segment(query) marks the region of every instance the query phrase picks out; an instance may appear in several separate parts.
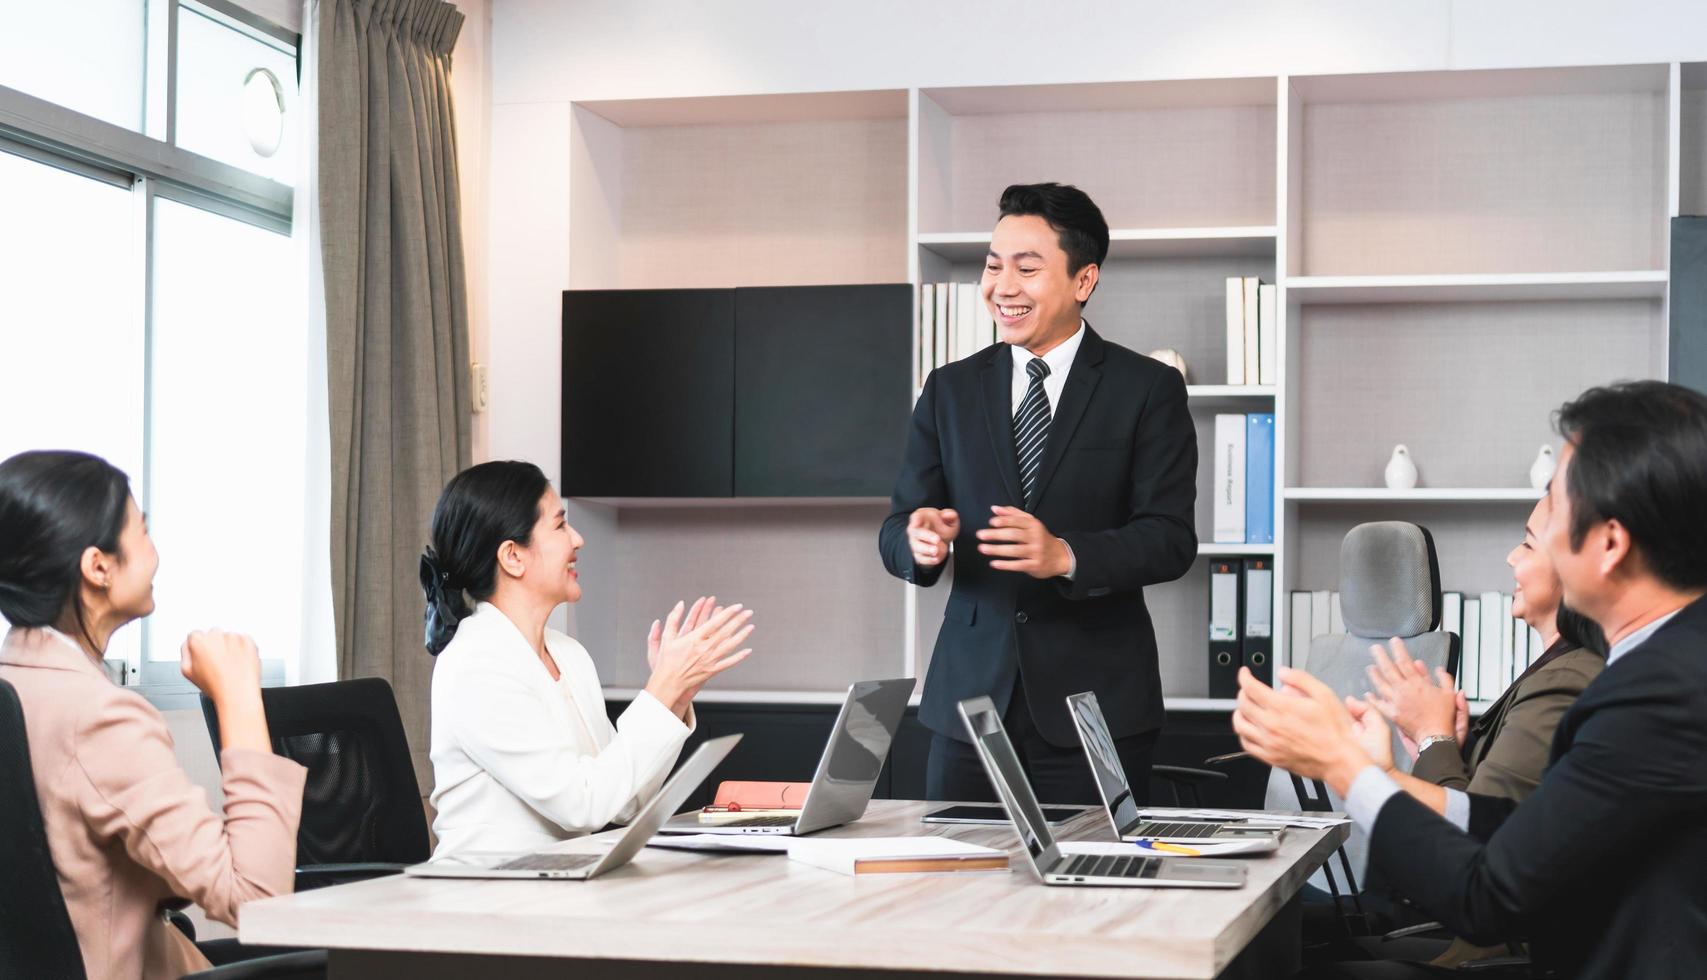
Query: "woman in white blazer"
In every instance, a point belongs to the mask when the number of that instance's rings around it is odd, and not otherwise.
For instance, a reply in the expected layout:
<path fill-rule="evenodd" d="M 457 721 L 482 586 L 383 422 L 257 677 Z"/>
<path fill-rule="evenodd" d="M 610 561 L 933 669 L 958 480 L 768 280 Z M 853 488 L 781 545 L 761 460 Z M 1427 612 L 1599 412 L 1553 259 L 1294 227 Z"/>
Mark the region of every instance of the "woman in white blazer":
<path fill-rule="evenodd" d="M 664 781 L 693 727 L 691 701 L 706 681 L 748 657 L 750 649 L 738 649 L 752 632 L 751 611 L 702 598 L 686 609 L 681 602 L 650 630 L 647 654 L 652 677 L 614 726 L 609 722 L 593 661 L 578 641 L 545 626 L 557 605 L 582 597 L 574 563 L 584 542 L 567 522 L 561 500 L 542 472 L 533 464 L 510 461 L 479 464 L 458 474 L 446 487 L 432 516 L 432 543 L 421 560 L 421 581 L 427 599 L 426 646 L 438 658 L 432 681 L 430 755 L 434 771 L 435 859 L 468 852 L 523 852 L 631 819 Z"/>

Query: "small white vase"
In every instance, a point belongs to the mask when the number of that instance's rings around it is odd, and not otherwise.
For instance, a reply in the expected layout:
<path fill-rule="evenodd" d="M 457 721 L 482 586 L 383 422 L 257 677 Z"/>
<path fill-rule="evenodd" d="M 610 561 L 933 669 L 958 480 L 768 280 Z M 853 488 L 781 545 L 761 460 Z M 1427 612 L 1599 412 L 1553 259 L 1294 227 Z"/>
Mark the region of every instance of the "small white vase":
<path fill-rule="evenodd" d="M 1189 384 L 1188 367 L 1183 357 L 1177 350 L 1169 348 L 1151 351 L 1147 356 L 1175 368 Z"/>
<path fill-rule="evenodd" d="M 1532 488 L 1539 490 L 1545 489 L 1557 469 L 1557 459 L 1551 445 L 1543 444 L 1529 471 L 1529 481 Z"/>
<path fill-rule="evenodd" d="M 1395 447 L 1384 471 L 1385 484 L 1390 489 L 1401 490 L 1414 488 L 1418 481 L 1418 470 L 1406 446 L 1400 444 Z"/>

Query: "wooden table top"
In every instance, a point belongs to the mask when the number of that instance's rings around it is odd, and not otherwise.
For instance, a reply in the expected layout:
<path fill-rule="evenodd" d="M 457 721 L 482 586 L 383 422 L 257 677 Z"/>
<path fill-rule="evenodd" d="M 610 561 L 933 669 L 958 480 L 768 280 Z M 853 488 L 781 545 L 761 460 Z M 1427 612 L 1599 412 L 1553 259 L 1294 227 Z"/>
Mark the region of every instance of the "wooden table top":
<path fill-rule="evenodd" d="M 1323 830 L 1288 829 L 1278 853 L 1248 860 L 1249 882 L 1239 890 L 1045 886 L 1034 875 L 1011 828 L 921 824 L 920 817 L 942 803 L 874 800 L 862 821 L 820 833 L 835 837 L 941 835 L 1010 850 L 1011 872 L 848 876 L 790 861 L 782 854 L 720 854 L 647 848 L 629 864 L 591 881 L 424 879 L 395 876 L 248 903 L 241 910 L 240 934 L 244 943 L 390 951 L 912 970 L 1028 975 L 1213 978 L 1261 929 L 1346 836 L 1345 825 Z M 1071 820 L 1057 835 L 1064 840 L 1114 840 L 1101 807 Z M 601 851 L 617 831 L 559 844 L 564 852 Z"/>

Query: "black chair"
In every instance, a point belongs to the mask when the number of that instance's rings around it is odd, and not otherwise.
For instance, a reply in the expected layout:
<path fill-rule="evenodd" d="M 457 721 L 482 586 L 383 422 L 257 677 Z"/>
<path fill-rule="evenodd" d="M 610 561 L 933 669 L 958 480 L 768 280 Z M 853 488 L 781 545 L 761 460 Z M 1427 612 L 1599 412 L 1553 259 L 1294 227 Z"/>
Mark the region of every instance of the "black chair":
<path fill-rule="evenodd" d="M 297 848 L 296 888 L 302 890 L 399 873 L 408 865 L 426 861 L 430 855 L 425 814 L 411 756 L 392 688 L 381 678 L 362 679 L 262 690 L 264 710 L 274 751 L 308 768 Z M 221 744 L 217 714 L 205 694 L 200 701 L 216 754 Z"/>
<path fill-rule="evenodd" d="M 30 759 L 23 709 L 13 686 L 0 679 L 0 827 L 0 867 L 7 869 L 7 887 L 0 890 L 0 976 L 49 980 L 85 980 L 86 974 L 77 938 L 71 924 L 48 847 Z M 251 959 L 187 975 L 184 980 L 310 980 L 325 977 L 327 958 L 324 949 Z"/>

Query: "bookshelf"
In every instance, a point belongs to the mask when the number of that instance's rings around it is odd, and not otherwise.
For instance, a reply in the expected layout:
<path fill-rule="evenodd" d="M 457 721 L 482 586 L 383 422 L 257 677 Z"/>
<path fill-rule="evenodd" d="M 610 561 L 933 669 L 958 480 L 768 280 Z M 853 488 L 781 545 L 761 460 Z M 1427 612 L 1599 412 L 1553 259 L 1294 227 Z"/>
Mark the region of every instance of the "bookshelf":
<path fill-rule="evenodd" d="M 1666 374 L 1667 221 L 1673 213 L 1707 213 L 1707 64 L 1653 65 L 1101 82 L 576 103 L 572 115 L 570 285 L 572 289 L 977 281 L 1003 186 L 1044 179 L 1075 183 L 1092 195 L 1112 225 L 1110 256 L 1085 316 L 1107 338 L 1142 352 L 1169 346 L 1188 361 L 1190 409 L 1205 447 L 1217 412 L 1276 412 L 1276 543 L 1257 546 L 1200 543 L 1198 564 L 1180 580 L 1147 590 L 1170 710 L 1224 711 L 1232 702 L 1206 697 L 1207 560 L 1254 554 L 1274 558 L 1277 649 L 1286 645 L 1290 591 L 1336 588 L 1339 541 L 1364 520 L 1412 520 L 1430 527 L 1439 546 L 1444 588 L 1465 593 L 1509 589 L 1505 559 L 1536 496 L 1526 476 L 1539 445 L 1553 442 L 1548 413 L 1589 384 Z M 583 498 L 568 503 L 585 537 L 587 598 L 572 612 L 613 698 L 628 695 L 644 680 L 641 639 L 650 620 L 681 595 L 709 590 L 759 609 L 759 656 L 702 695 L 711 702 L 833 704 L 856 677 L 925 674 L 949 586 L 915 590 L 884 574 L 874 546 L 884 498 L 707 499 Z M 1270 386 L 1225 386 L 1224 279 L 1242 274 L 1278 283 L 1280 382 Z M 1408 445 L 1423 475 L 1416 490 L 1387 491 L 1380 476 L 1394 443 Z M 1210 459 L 1200 452 L 1198 528 L 1210 537 Z"/>

